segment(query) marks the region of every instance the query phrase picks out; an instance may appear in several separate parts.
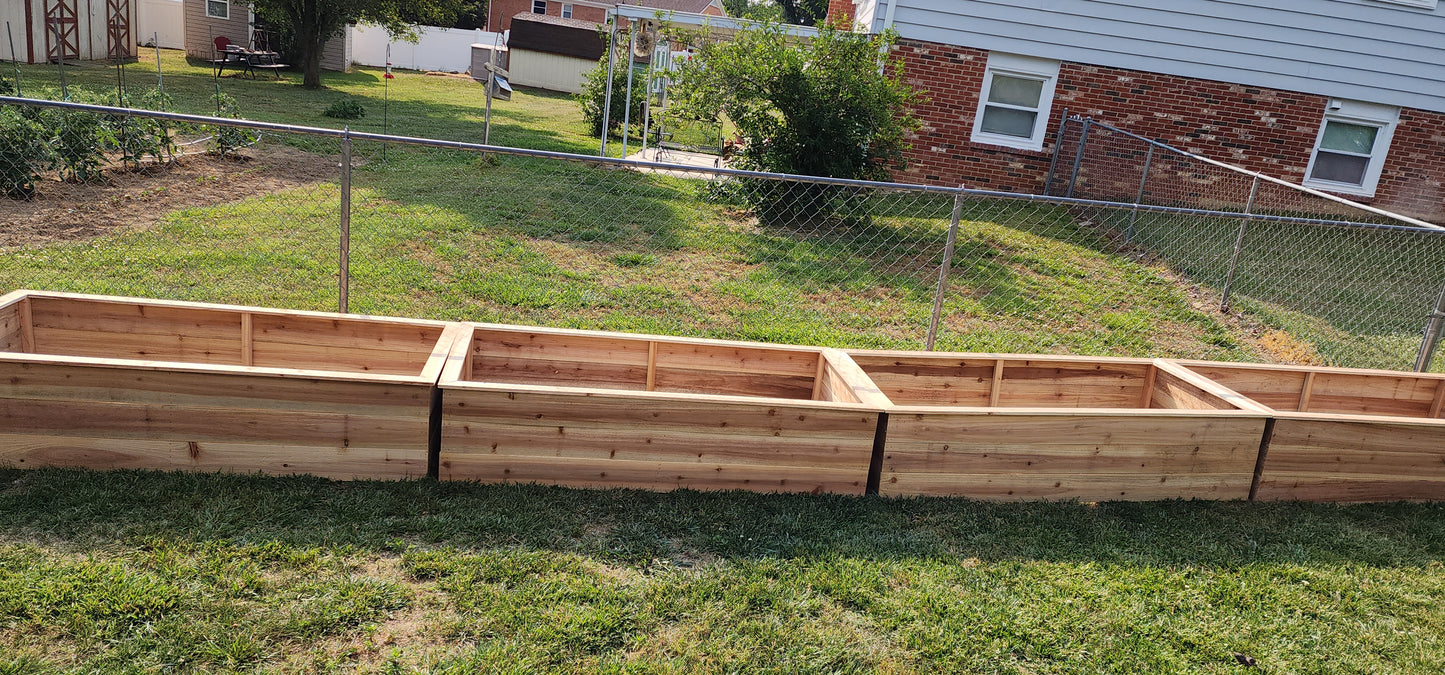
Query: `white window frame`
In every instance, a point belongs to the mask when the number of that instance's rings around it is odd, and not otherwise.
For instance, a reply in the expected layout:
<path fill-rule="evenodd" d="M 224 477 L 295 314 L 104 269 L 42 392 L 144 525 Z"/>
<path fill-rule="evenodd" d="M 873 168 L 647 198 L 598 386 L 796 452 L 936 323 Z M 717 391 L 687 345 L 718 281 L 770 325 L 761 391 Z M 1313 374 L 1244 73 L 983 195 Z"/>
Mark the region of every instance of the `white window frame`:
<path fill-rule="evenodd" d="M 1392 141 L 1394 129 L 1398 123 L 1400 107 L 1338 99 L 1331 99 L 1322 118 L 1302 182 L 1304 186 L 1324 191 L 1373 198 Z M 1374 127 L 1378 129 L 1361 185 L 1311 178 L 1327 124 L 1332 121 Z"/>
<path fill-rule="evenodd" d="M 971 139 L 974 143 L 1004 146 L 1022 150 L 1041 151 L 1046 138 L 1060 65 L 1059 61 L 1006 53 L 990 52 L 977 105 Z M 982 125 L 986 106 L 999 104 L 989 104 L 988 99 L 993 79 L 995 74 L 1043 81 L 1032 134 L 1027 138 L 1002 134 L 983 132 Z"/>
<path fill-rule="evenodd" d="M 536 14 L 546 14 L 547 4 L 547 0 L 532 0 L 531 13 Z M 538 10 L 539 4 L 541 8 L 540 13 Z"/>
<path fill-rule="evenodd" d="M 561 16 L 564 18 L 573 18 L 574 4 L 564 3 L 561 6 Z"/>
<path fill-rule="evenodd" d="M 205 3 L 205 10 L 207 18 L 223 20 L 230 20 L 230 0 L 203 0 Z M 218 2 L 222 4 L 226 7 L 225 16 L 220 16 L 212 13 L 212 2 Z"/>

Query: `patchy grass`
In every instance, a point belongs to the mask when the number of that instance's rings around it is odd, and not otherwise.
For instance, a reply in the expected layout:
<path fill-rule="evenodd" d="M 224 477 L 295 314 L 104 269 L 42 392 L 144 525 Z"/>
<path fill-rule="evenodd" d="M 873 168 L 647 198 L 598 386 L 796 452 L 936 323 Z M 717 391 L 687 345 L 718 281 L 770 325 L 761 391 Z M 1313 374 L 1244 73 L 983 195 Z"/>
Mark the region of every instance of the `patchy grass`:
<path fill-rule="evenodd" d="M 0 645 L 0 672 L 98 671 L 395 672 L 989 672 L 1008 673 L 1199 672 L 1434 673 L 1445 667 L 1445 505 L 1330 505 L 1191 502 L 989 504 L 956 499 L 889 499 L 679 492 L 669 494 L 422 482 L 344 483 L 316 479 L 116 472 L 0 470 Z M 1237 664 L 1235 652 L 1257 660 L 1255 670 Z"/>

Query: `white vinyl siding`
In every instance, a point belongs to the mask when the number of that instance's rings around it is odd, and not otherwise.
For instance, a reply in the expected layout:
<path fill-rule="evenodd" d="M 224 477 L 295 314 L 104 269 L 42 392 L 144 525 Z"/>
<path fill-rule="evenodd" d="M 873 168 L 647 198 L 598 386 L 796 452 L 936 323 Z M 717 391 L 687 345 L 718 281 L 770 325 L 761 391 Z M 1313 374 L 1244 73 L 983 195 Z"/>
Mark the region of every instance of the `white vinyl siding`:
<path fill-rule="evenodd" d="M 1047 129 L 1055 85 L 1059 70 L 1059 62 L 1001 53 L 991 53 L 983 81 L 971 141 L 1028 150 L 1041 150 Z"/>
<path fill-rule="evenodd" d="M 1445 112 L 1445 9 L 1369 0 L 1171 0 L 1167 2 L 1136 0 L 1054 0 L 1021 3 L 1010 0 L 880 0 L 864 4 L 871 11 L 873 32 L 881 31 L 888 12 L 894 11 L 894 26 L 902 38 L 1113 67 Z"/>
<path fill-rule="evenodd" d="M 226 20 L 230 19 L 229 0 L 204 0 L 206 8 L 206 17 Z"/>
<path fill-rule="evenodd" d="M 1305 186 L 1359 196 L 1373 196 L 1387 155 L 1399 114 L 1399 108 L 1359 102 L 1333 100 L 1323 118 L 1306 172 Z"/>

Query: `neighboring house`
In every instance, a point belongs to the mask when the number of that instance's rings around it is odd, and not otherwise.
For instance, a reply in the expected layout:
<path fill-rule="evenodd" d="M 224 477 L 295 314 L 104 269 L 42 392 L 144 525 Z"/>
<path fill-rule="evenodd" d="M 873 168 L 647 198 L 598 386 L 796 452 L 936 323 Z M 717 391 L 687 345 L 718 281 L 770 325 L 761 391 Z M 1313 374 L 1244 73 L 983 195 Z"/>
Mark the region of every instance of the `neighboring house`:
<path fill-rule="evenodd" d="M 1266 4 L 1233 0 L 1056 0 L 1028 3 L 972 0 L 830 0 L 830 17 L 855 20 L 868 33 L 896 29 L 907 79 L 923 90 L 928 99 L 917 111 L 922 122 L 900 180 L 1022 192 L 1042 191 L 1062 110 L 1091 117 L 1206 156 L 1423 219 L 1445 222 L 1445 8 L 1435 0 L 1277 0 Z"/>
<path fill-rule="evenodd" d="M 688 12 L 716 16 L 727 16 L 721 0 L 635 0 L 619 3 L 598 2 L 590 0 L 573 0 L 566 2 L 555 0 L 492 0 L 488 10 L 488 30 L 502 32 L 510 29 L 513 18 L 520 13 L 527 13 L 588 21 L 597 24 L 604 23 L 609 11 L 622 4 L 680 12 Z"/>
<path fill-rule="evenodd" d="M 226 37 L 230 43 L 242 46 L 251 46 L 256 22 L 249 2 L 242 0 L 184 0 L 185 26 L 185 42 L 187 55 L 199 58 L 213 58 L 215 37 Z M 324 46 L 320 64 L 322 69 L 336 71 L 348 71 L 352 62 L 352 34 L 349 30 L 341 36 L 328 41 Z"/>
<path fill-rule="evenodd" d="M 512 18 L 508 43 L 510 80 L 514 84 L 572 93 L 580 92 L 587 72 L 595 67 L 607 48 L 605 40 L 599 33 L 596 22 L 523 12 Z"/>
<path fill-rule="evenodd" d="M 131 0 L 5 0 L 0 6 L 0 23 L 7 24 L 10 32 L 4 36 L 4 54 L 7 60 L 13 47 L 15 59 L 25 63 L 130 58 L 136 55 L 137 40 L 134 30 L 137 17 L 137 4 Z"/>

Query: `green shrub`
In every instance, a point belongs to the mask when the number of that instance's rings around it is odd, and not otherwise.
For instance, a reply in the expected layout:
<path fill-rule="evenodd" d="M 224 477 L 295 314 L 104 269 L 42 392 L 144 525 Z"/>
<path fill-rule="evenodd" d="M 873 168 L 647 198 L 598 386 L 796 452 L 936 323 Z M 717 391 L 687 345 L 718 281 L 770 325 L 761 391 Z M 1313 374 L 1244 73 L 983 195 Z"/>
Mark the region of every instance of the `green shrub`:
<path fill-rule="evenodd" d="M 110 120 L 116 145 L 123 166 L 128 163 L 138 166 L 148 157 L 160 162 L 172 158 L 177 147 L 169 124 L 163 120 L 143 117 L 128 117 L 116 116 Z M 157 90 L 152 90 L 138 99 L 139 107 L 150 110 L 165 109 L 170 102 L 169 97 Z"/>
<path fill-rule="evenodd" d="M 210 153 L 220 156 L 231 155 L 237 150 L 255 143 L 259 137 L 255 131 L 243 128 L 216 125 L 206 128 L 212 138 L 209 148 Z M 240 115 L 236 100 L 232 97 L 218 91 L 213 98 L 217 105 L 220 117 L 240 119 Z"/>
<path fill-rule="evenodd" d="M 602 133 L 603 112 L 607 99 L 607 59 L 604 54 L 597 67 L 586 74 L 582 90 L 576 96 L 585 119 L 595 136 Z M 627 109 L 627 71 L 624 63 L 619 62 L 614 70 L 611 109 L 608 118 L 608 133 L 614 133 L 621 129 Z M 631 103 L 631 120 L 640 124 L 642 118 L 643 103 L 646 96 L 645 72 L 634 74 Z"/>
<path fill-rule="evenodd" d="M 83 182 L 95 181 L 101 179 L 104 166 L 108 161 L 106 149 L 115 147 L 114 126 L 102 115 L 86 111 L 47 109 L 41 115 L 41 122 L 53 134 L 50 139 L 54 162 L 63 180 Z M 99 104 L 109 103 L 104 98 L 77 87 L 71 87 L 69 100 L 80 103 Z"/>
<path fill-rule="evenodd" d="M 366 112 L 362 104 L 354 99 L 350 98 L 346 98 L 334 102 L 323 111 L 323 115 L 333 118 L 350 120 L 359 119 L 365 116 Z"/>
<path fill-rule="evenodd" d="M 12 199 L 28 199 L 34 196 L 41 172 L 51 164 L 51 152 L 47 134 L 35 115 L 29 115 L 14 107 L 0 108 L 0 191 Z"/>

